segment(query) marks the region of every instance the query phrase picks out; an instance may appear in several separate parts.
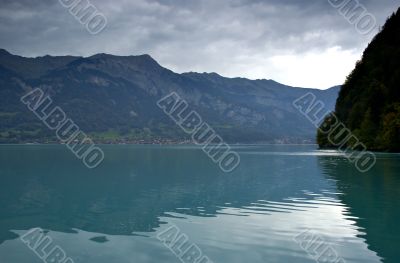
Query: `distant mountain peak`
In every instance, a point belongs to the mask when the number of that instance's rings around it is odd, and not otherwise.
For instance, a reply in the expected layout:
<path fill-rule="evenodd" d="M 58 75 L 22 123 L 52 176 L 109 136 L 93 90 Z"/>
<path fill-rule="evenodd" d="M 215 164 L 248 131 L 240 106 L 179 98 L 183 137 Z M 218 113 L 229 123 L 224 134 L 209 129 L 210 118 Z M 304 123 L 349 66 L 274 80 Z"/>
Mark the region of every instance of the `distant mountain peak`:
<path fill-rule="evenodd" d="M 156 62 L 157 61 L 148 54 L 136 55 L 123 56 L 125 55 L 116 55 L 104 53 L 100 53 L 87 57 L 88 59 L 105 58 L 124 59 L 139 59 L 146 60 L 154 62 Z"/>
<path fill-rule="evenodd" d="M 117 55 L 113 55 L 104 53 L 100 53 L 86 58 L 83 58 L 83 62 L 85 60 L 102 60 L 105 62 L 118 63 L 136 67 L 138 68 L 142 68 L 150 70 L 159 69 L 163 68 L 158 62 L 149 55 L 148 54 L 138 55 L 123 56 Z"/>
<path fill-rule="evenodd" d="M 6 50 L 1 48 L 0 48 L 0 55 L 13 55 Z"/>
<path fill-rule="evenodd" d="M 134 56 L 137 57 L 141 57 L 142 58 L 151 60 L 156 61 L 151 55 L 147 54 L 141 54 L 143 55 Z"/>

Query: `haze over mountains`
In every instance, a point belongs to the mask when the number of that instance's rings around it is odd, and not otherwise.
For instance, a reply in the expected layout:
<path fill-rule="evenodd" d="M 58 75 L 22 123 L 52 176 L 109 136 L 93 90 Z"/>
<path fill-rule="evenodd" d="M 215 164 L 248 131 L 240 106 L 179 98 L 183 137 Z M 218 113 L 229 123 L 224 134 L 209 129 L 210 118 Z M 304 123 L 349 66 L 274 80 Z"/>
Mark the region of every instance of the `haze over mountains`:
<path fill-rule="evenodd" d="M 0 53 L 0 142 L 5 143 L 36 142 L 56 142 L 55 134 L 46 127 L 19 99 L 31 89 L 39 87 L 53 99 L 55 105 L 60 106 L 75 123 L 96 141 L 105 143 L 122 142 L 152 142 L 162 140 L 183 141 L 189 137 L 155 104 L 160 99 L 174 90 L 189 103 L 189 107 L 197 111 L 206 122 L 212 126 L 225 141 L 233 143 L 310 143 L 315 141 L 316 128 L 291 105 L 293 101 L 308 92 L 313 92 L 326 106 L 326 110 L 333 110 L 339 91 L 339 86 L 324 90 L 309 89 L 286 86 L 271 80 L 252 80 L 241 78 L 226 78 L 214 73 L 192 73 L 177 74 L 161 66 L 150 55 L 132 56 L 116 56 L 105 54 L 99 54 L 89 57 L 76 57 L 72 56 L 27 58 L 14 55 L 2 49 Z"/>

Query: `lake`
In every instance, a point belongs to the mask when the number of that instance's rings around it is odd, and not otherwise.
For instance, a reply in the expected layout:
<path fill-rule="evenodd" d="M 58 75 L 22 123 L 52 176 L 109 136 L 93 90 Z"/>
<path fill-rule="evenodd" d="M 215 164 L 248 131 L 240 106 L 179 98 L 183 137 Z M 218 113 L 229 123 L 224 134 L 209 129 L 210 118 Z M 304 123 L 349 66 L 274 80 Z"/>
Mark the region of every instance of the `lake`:
<path fill-rule="evenodd" d="M 101 146 L 105 154 L 104 162 L 96 169 L 89 169 L 63 145 L 0 145 L 0 263 L 43 262 L 41 258 L 57 245 L 72 262 L 106 263 L 145 262 L 209 262 L 252 262 L 335 262 L 398 262 L 400 241 L 400 154 L 377 154 L 377 163 L 368 173 L 361 173 L 337 151 L 318 151 L 316 146 L 266 146 L 245 145 L 232 147 L 241 157 L 240 166 L 231 173 L 224 173 L 196 146 L 155 146 L 107 145 Z M 48 238 L 50 246 L 29 246 L 34 242 L 26 237 L 37 229 L 40 238 Z M 190 249 L 195 255 L 191 259 L 186 252 Z M 38 253 L 39 247 L 44 254 Z"/>

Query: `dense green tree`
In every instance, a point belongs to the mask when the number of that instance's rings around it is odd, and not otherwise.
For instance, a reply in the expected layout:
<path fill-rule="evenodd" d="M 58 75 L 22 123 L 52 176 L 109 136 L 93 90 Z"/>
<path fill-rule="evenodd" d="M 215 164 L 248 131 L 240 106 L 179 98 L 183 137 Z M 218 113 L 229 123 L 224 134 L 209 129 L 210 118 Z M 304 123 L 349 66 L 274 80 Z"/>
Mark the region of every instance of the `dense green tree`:
<path fill-rule="evenodd" d="M 355 68 L 347 78 L 345 83 L 342 87 L 336 104 L 335 113 L 339 120 L 370 150 L 389 151 L 400 151 L 400 57 L 400 9 L 389 18 L 384 26 L 365 50 L 362 59 L 357 63 Z M 317 137 L 317 141 L 321 148 L 335 147 L 329 139 L 328 141 L 328 135 L 319 131 Z M 320 128 L 332 125 L 325 120 Z"/>

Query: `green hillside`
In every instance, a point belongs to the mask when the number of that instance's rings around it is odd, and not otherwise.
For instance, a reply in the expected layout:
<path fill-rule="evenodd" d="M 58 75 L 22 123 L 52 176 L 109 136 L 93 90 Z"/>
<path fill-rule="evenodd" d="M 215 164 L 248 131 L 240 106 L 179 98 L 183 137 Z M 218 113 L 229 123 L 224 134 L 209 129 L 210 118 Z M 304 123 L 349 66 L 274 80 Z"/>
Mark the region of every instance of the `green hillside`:
<path fill-rule="evenodd" d="M 342 87 L 336 104 L 335 113 L 338 118 L 369 150 L 386 151 L 396 152 L 400 151 L 400 9 L 390 17 L 378 35 L 373 40 L 364 52 L 362 60 L 358 62 L 354 70 L 347 78 L 346 82 Z M 320 129 L 317 138 L 318 144 L 323 148 L 333 147 L 332 143 L 327 134 L 323 134 Z M 329 120 L 325 120 L 324 127 L 329 126 Z M 354 144 L 354 140 L 350 140 L 349 144 Z"/>

